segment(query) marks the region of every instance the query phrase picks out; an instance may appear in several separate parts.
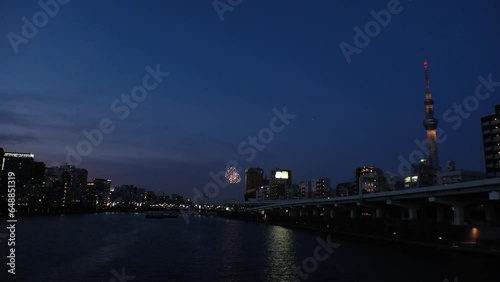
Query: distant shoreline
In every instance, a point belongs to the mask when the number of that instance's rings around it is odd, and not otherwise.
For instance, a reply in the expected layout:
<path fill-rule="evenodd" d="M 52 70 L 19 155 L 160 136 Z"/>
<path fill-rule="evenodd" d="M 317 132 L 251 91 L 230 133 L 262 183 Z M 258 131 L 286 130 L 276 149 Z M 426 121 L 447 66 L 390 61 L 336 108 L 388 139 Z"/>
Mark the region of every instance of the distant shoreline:
<path fill-rule="evenodd" d="M 70 215 L 85 214 L 104 213 L 108 212 L 121 213 L 137 213 L 135 212 L 141 213 L 147 211 L 161 210 L 159 209 L 143 209 L 123 208 L 110 208 L 112 209 L 92 210 L 76 210 L 60 211 L 54 212 L 32 213 L 17 213 L 15 218 L 20 217 L 20 218 L 25 217 L 48 216 L 57 215 Z M 9 217 L 5 214 L 0 215 L 1 220 Z"/>

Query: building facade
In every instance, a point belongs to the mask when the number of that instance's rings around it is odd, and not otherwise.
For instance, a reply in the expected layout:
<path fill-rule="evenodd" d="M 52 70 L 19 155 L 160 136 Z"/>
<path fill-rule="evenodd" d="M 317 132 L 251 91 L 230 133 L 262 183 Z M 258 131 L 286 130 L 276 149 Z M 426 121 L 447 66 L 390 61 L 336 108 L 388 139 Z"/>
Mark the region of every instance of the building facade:
<path fill-rule="evenodd" d="M 57 195 L 58 200 L 57 200 L 62 207 L 77 206 L 81 206 L 83 203 L 84 196 L 87 189 L 87 185 L 88 171 L 85 169 L 77 168 L 72 165 L 62 165 L 58 167 L 50 167 L 47 169 L 46 178 L 47 186 L 54 191 Z"/>
<path fill-rule="evenodd" d="M 457 183 L 471 181 L 478 180 L 482 179 L 486 177 L 483 172 L 467 170 L 457 169 L 454 161 L 448 161 L 446 165 L 445 170 L 440 172 L 437 177 L 437 184 L 439 185 Z"/>
<path fill-rule="evenodd" d="M 33 176 L 34 160 L 34 154 L 28 153 L 5 152 L 2 164 L 2 170 L 6 172 L 14 172 L 16 179 L 16 186 L 21 187 L 25 185 L 31 184 Z M 4 182 L 4 187 L 6 184 Z"/>
<path fill-rule="evenodd" d="M 86 203 L 94 205 L 98 207 L 104 207 L 110 205 L 111 197 L 111 187 L 112 181 L 108 179 L 93 178 L 93 180 L 87 183 L 87 190 L 84 197 Z"/>
<path fill-rule="evenodd" d="M 259 188 L 263 185 L 264 179 L 264 171 L 260 168 L 248 168 L 245 172 L 245 194 L 244 198 L 246 202 L 247 201 L 252 198 L 256 198 L 256 193 Z"/>
<path fill-rule="evenodd" d="M 425 187 L 434 186 L 437 182 L 437 177 L 438 171 L 434 168 L 430 166 L 427 162 L 423 161 L 421 163 L 417 163 L 411 164 L 411 168 L 409 172 L 404 175 L 404 188 L 406 189 L 410 188 Z"/>
<path fill-rule="evenodd" d="M 355 183 L 357 192 L 363 194 L 368 193 L 388 191 L 391 189 L 387 181 L 386 176 L 383 170 L 374 166 L 365 166 L 356 168 L 355 173 Z"/>
<path fill-rule="evenodd" d="M 311 183 L 310 181 L 303 181 L 299 183 L 301 194 L 301 198 L 305 199 L 309 199 L 312 198 L 312 194 Z"/>
<path fill-rule="evenodd" d="M 310 181 L 311 185 L 311 194 L 313 198 L 325 198 L 330 196 L 330 189 L 331 191 L 330 183 L 330 179 L 328 178 L 321 178 L 319 179 L 313 179 Z"/>
<path fill-rule="evenodd" d="M 356 186 L 355 182 L 345 182 L 341 183 L 338 183 L 336 188 L 335 190 L 335 194 L 337 197 L 341 197 L 348 196 L 358 195 L 359 190 L 357 188 L 357 184 Z"/>
<path fill-rule="evenodd" d="M 495 113 L 485 116 L 481 118 L 482 134 L 483 140 L 484 160 L 486 173 L 486 177 L 491 178 L 500 177 L 500 110 L 500 105 L 495 105 Z"/>
<path fill-rule="evenodd" d="M 292 183 L 292 170 L 280 169 L 276 167 L 276 168 L 271 169 L 269 182 L 270 188 L 269 194 L 269 198 L 273 200 L 280 199 L 286 199 L 287 191 L 290 187 Z"/>

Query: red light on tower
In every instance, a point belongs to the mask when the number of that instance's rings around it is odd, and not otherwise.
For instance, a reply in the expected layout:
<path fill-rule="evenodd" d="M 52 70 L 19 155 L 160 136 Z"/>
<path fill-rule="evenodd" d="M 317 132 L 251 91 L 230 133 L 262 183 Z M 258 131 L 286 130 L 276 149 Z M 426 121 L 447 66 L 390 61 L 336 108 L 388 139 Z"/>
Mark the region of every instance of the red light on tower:
<path fill-rule="evenodd" d="M 428 76 L 427 70 L 428 66 L 428 62 L 426 61 L 425 60 L 423 64 L 424 66 L 425 78 L 425 82 L 426 92 L 430 92 L 430 90 Z"/>

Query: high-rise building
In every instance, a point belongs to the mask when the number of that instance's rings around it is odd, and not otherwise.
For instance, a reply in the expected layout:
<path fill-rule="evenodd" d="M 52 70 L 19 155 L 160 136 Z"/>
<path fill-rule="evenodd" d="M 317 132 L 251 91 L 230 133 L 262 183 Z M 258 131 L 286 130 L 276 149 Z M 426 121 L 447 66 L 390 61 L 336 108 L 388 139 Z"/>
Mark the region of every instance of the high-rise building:
<path fill-rule="evenodd" d="M 428 154 L 427 163 L 431 168 L 438 170 L 439 168 L 438 151 L 436 137 L 436 129 L 438 125 L 438 120 L 434 116 L 434 111 L 432 95 L 430 89 L 428 75 L 428 62 L 424 60 L 425 84 L 425 99 L 424 103 L 425 107 L 425 118 L 423 122 L 424 128 L 426 129 Z"/>
<path fill-rule="evenodd" d="M 6 172 L 12 172 L 15 174 L 16 182 L 16 187 L 21 187 L 25 185 L 31 184 L 32 180 L 32 171 L 34 163 L 34 154 L 28 153 L 5 152 L 2 164 L 2 170 Z M 7 183 L 3 183 L 5 187 Z M 7 181 L 5 177 L 4 182 Z"/>
<path fill-rule="evenodd" d="M 94 202 L 98 206 L 102 207 L 107 206 L 110 204 L 111 189 L 111 185 L 112 181 L 108 179 L 93 178 L 93 180 L 87 183 L 87 190 L 85 196 L 87 202 Z"/>
<path fill-rule="evenodd" d="M 0 171 L 3 170 L 4 157 L 4 153 L 5 153 L 3 148 L 0 147 Z M 0 176 L 1 178 L 1 174 Z"/>
<path fill-rule="evenodd" d="M 355 173 L 355 183 L 357 192 L 367 193 L 387 191 L 389 190 L 389 186 L 385 174 L 382 169 L 372 166 L 365 166 L 356 168 Z"/>
<path fill-rule="evenodd" d="M 3 182 L 3 175 L 4 173 L 3 168 L 4 152 L 3 148 L 0 147 L 0 204 L 1 206 L 5 206 L 7 203 L 7 192 L 8 190 L 6 186 L 4 189 Z M 0 209 L 0 217 L 3 217 L 6 212 L 6 209 L 2 209 L 1 211 Z"/>
<path fill-rule="evenodd" d="M 482 117 L 481 121 L 483 137 L 484 159 L 486 171 L 486 176 L 489 178 L 500 177 L 500 110 L 500 104 L 495 106 L 495 113 Z"/>
<path fill-rule="evenodd" d="M 245 201 L 248 201 L 248 199 L 256 198 L 256 193 L 258 189 L 262 186 L 263 186 L 264 176 L 264 171 L 260 168 L 248 168 L 245 172 L 245 186 L 246 184 L 245 193 Z"/>
<path fill-rule="evenodd" d="M 287 195 L 287 191 L 292 183 L 292 171 L 288 170 L 280 169 L 276 167 L 276 168 L 271 169 L 270 176 L 270 183 L 269 198 L 274 200 L 275 199 L 285 199 Z"/>
<path fill-rule="evenodd" d="M 34 155 L 30 153 L 4 152 L 4 157 L 2 161 L 2 168 L 4 175 L 2 187 L 7 187 L 7 173 L 12 171 L 15 175 L 16 189 L 16 203 L 24 208 L 26 206 L 32 207 L 40 204 L 41 200 L 44 200 L 44 195 L 42 195 L 42 190 L 44 183 L 45 164 L 42 162 L 34 162 Z"/>
<path fill-rule="evenodd" d="M 84 197 L 83 197 L 87 188 L 88 170 L 77 168 L 72 165 L 62 165 L 58 167 L 49 167 L 46 174 L 47 182 L 47 186 L 57 191 L 59 204 L 64 207 L 72 205 L 80 205 Z"/>
<path fill-rule="evenodd" d="M 328 178 L 322 178 L 320 179 L 313 179 L 310 181 L 311 185 L 311 193 L 313 198 L 324 198 L 330 196 L 330 188 L 331 190 L 330 183 L 330 179 Z"/>
<path fill-rule="evenodd" d="M 32 170 L 31 182 L 40 186 L 43 186 L 45 182 L 45 169 L 46 171 L 45 163 L 43 162 L 38 162 L 34 161 L 33 163 Z"/>
<path fill-rule="evenodd" d="M 300 181 L 301 198 L 306 199 L 312 198 L 312 194 L 311 183 L 310 181 L 302 181 L 301 183 Z"/>

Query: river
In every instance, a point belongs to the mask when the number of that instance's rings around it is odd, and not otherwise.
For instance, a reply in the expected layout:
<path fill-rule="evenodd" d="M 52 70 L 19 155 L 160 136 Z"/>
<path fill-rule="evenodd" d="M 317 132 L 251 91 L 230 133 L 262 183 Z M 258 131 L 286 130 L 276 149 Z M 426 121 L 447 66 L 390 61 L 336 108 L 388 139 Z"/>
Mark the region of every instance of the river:
<path fill-rule="evenodd" d="M 128 281 L 371 281 L 500 281 L 497 259 L 388 244 L 379 244 L 344 237 L 340 238 L 323 233 L 214 217 L 191 216 L 188 223 L 184 218 L 170 219 L 146 219 L 143 214 L 125 213 L 96 214 L 26 217 L 18 218 L 16 229 L 16 275 L 8 274 L 4 264 L 5 281 L 62 281 L 66 282 L 89 281 L 123 282 Z M 4 239 L 1 248 L 6 250 L 7 245 Z"/>

